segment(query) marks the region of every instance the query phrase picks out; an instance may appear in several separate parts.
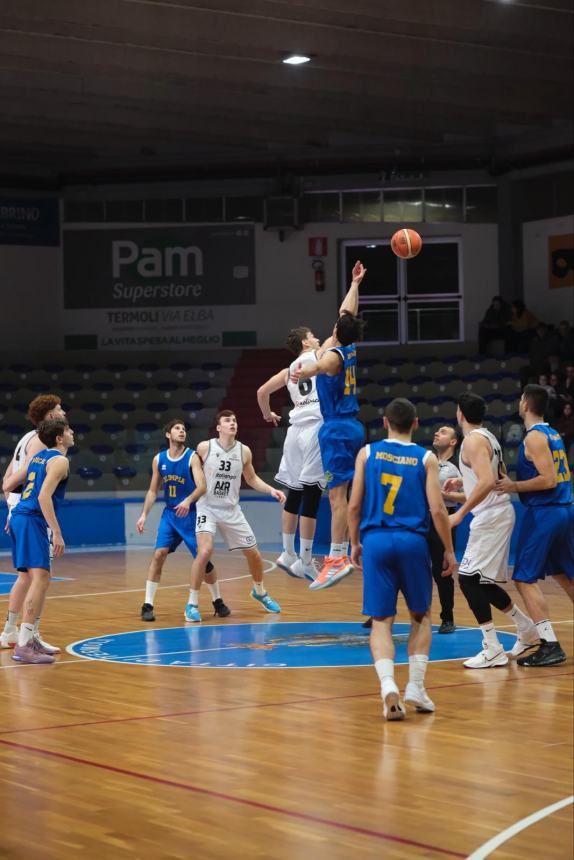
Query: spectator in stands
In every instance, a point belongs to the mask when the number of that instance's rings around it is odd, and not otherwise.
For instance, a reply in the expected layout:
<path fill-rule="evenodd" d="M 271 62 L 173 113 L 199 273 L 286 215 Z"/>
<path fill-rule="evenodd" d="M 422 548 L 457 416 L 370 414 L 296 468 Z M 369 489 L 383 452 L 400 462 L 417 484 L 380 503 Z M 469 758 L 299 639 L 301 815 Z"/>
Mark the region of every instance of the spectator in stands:
<path fill-rule="evenodd" d="M 520 372 L 521 380 L 521 386 L 524 387 L 528 382 L 532 382 L 536 377 L 542 373 L 547 372 L 550 366 L 551 356 L 556 356 L 559 348 L 556 335 L 545 322 L 539 322 L 536 328 L 535 334 L 530 343 L 529 350 L 529 364 L 523 367 Z"/>
<path fill-rule="evenodd" d="M 558 349 L 561 360 L 568 362 L 574 360 L 574 330 L 568 321 L 562 320 L 558 326 Z"/>
<path fill-rule="evenodd" d="M 510 317 L 510 309 L 504 300 L 499 296 L 494 296 L 486 312 L 484 317 L 479 325 L 478 342 L 479 353 L 485 353 L 486 347 L 491 341 L 505 338 L 507 329 L 506 327 Z"/>
<path fill-rule="evenodd" d="M 570 361 L 566 364 L 565 371 L 565 377 L 563 381 L 559 386 L 556 392 L 563 402 L 567 402 L 574 403 L 574 361 Z"/>
<path fill-rule="evenodd" d="M 520 300 L 514 300 L 511 305 L 511 316 L 507 324 L 507 331 L 505 340 L 507 351 L 514 352 L 522 352 L 527 350 L 537 327 L 538 321 L 532 312 L 527 309 L 524 303 Z"/>
<path fill-rule="evenodd" d="M 562 414 L 555 423 L 556 429 L 562 438 L 567 455 L 569 454 L 570 448 L 574 442 L 574 405 L 570 402 L 568 402 L 564 405 Z"/>
<path fill-rule="evenodd" d="M 554 387 L 549 382 L 548 374 L 540 374 L 538 377 L 538 384 L 546 390 L 548 394 L 548 399 L 545 416 L 550 420 L 556 417 L 558 413 L 557 406 L 557 393 Z M 552 374 L 553 377 L 556 377 L 556 374 Z"/>

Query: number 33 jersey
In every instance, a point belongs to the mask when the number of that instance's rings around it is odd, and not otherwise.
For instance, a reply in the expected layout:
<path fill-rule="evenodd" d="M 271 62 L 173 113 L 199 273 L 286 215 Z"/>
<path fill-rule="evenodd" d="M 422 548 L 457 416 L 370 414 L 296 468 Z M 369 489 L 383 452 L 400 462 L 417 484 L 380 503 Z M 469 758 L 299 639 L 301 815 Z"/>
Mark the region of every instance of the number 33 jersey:
<path fill-rule="evenodd" d="M 294 407 L 289 414 L 290 424 L 295 426 L 312 421 L 322 420 L 322 417 L 316 383 L 316 377 L 301 380 L 297 383 L 291 382 L 291 375 L 300 365 L 304 365 L 317 360 L 315 351 L 310 350 L 301 354 L 289 367 L 287 387 Z"/>
<path fill-rule="evenodd" d="M 405 443 L 395 440 L 383 440 L 366 446 L 365 475 L 365 487 L 360 528 L 362 534 L 372 528 L 395 528 L 426 534 L 429 528 L 430 516 L 426 493 L 426 473 L 425 462 L 430 453 L 427 449 L 414 443 Z"/>
<path fill-rule="evenodd" d="M 230 509 L 239 504 L 240 491 L 243 468 L 243 461 L 242 444 L 237 440 L 230 450 L 225 450 L 216 439 L 210 439 L 208 452 L 203 465 L 207 488 L 206 493 L 198 500 L 197 507 L 198 514 L 203 508 L 212 508 L 216 507 Z"/>

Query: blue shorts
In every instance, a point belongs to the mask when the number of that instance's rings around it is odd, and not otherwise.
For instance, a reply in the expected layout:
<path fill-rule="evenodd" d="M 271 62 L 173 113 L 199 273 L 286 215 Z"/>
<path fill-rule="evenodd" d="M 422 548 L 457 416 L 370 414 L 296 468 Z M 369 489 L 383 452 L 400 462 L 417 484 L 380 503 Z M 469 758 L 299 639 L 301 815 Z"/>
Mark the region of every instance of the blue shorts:
<path fill-rule="evenodd" d="M 354 417 L 346 417 L 326 419 L 319 431 L 318 437 L 325 478 L 328 490 L 332 488 L 352 480 L 354 476 L 356 456 L 361 448 L 365 443 L 365 435 L 363 425 Z"/>
<path fill-rule="evenodd" d="M 195 533 L 196 515 L 196 508 L 192 506 L 189 513 L 186 517 L 178 517 L 172 509 L 166 507 L 163 511 L 158 530 L 155 549 L 168 548 L 170 553 L 175 551 L 183 541 L 193 556 L 197 554 L 197 546 Z"/>
<path fill-rule="evenodd" d="M 50 544 L 47 524 L 42 516 L 17 514 L 15 509 L 10 519 L 10 533 L 12 544 L 12 555 L 14 568 L 21 571 L 37 568 L 51 570 L 50 555 Z"/>
<path fill-rule="evenodd" d="M 363 538 L 363 575 L 364 579 L 363 614 L 379 618 L 394 616 L 397 611 L 397 598 L 399 591 L 403 594 L 410 612 L 423 613 L 430 608 L 432 600 L 432 573 L 430 553 L 426 536 L 406 530 L 384 528 L 367 530 Z"/>
<path fill-rule="evenodd" d="M 564 574 L 570 579 L 574 579 L 574 505 L 540 506 L 527 506 L 520 526 L 513 575 L 513 580 L 528 583 L 533 583 L 549 575 Z"/>

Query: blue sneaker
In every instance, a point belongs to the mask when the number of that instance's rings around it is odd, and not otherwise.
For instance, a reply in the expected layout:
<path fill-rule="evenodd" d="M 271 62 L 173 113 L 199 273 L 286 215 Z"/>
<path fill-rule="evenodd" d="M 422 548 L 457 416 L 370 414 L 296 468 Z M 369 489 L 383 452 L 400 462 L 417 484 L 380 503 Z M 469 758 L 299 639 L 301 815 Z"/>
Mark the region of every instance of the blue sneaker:
<path fill-rule="evenodd" d="M 281 609 L 278 603 L 272 599 L 268 593 L 266 593 L 263 595 L 258 595 L 254 589 L 251 593 L 252 598 L 262 605 L 268 612 L 273 613 L 280 613 Z"/>
<path fill-rule="evenodd" d="M 192 604 L 188 603 L 185 608 L 185 619 L 190 622 L 201 622 L 201 616 L 197 605 Z"/>

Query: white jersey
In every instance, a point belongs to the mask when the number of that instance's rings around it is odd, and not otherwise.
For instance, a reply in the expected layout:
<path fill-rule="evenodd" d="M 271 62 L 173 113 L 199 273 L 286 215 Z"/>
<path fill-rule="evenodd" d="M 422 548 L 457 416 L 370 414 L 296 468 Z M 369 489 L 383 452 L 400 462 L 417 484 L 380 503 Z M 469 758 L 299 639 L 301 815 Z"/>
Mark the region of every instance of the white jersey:
<path fill-rule="evenodd" d="M 26 458 L 27 447 L 32 438 L 34 438 L 37 434 L 37 430 L 31 430 L 20 439 L 16 446 L 13 457 L 12 470 L 13 473 L 17 472 L 23 465 Z M 20 492 L 10 492 L 8 496 L 7 503 L 10 512 L 20 501 Z"/>
<path fill-rule="evenodd" d="M 208 452 L 203 464 L 207 487 L 206 493 L 199 499 L 196 506 L 198 512 L 207 507 L 214 508 L 214 507 L 230 509 L 239 504 L 241 481 L 243 469 L 243 457 L 242 444 L 237 440 L 229 450 L 225 450 L 216 439 L 210 439 Z"/>
<path fill-rule="evenodd" d="M 462 476 L 459 470 L 451 460 L 439 460 L 439 482 L 441 489 L 448 479 L 460 479 Z M 457 507 L 457 503 L 452 501 L 444 500 L 448 510 L 452 510 Z"/>
<path fill-rule="evenodd" d="M 480 434 L 488 441 L 492 450 L 491 459 L 491 469 L 494 479 L 498 480 L 505 472 L 501 447 L 495 436 L 485 428 L 481 427 L 470 432 Z M 464 449 L 465 441 L 463 441 L 460 452 L 459 465 L 463 480 L 464 495 L 469 498 L 478 480 L 476 475 L 470 466 L 466 465 L 464 461 Z M 493 507 L 510 504 L 510 497 L 508 493 L 499 494 L 493 491 L 487 495 L 485 499 L 472 510 L 472 514 L 475 516 Z"/>
<path fill-rule="evenodd" d="M 304 365 L 317 360 L 316 351 L 309 350 L 303 353 L 290 364 L 287 387 L 294 406 L 289 415 L 290 425 L 297 425 L 312 421 L 322 420 L 318 394 L 316 386 L 316 377 L 301 380 L 297 383 L 291 382 L 291 374 L 300 364 Z"/>

